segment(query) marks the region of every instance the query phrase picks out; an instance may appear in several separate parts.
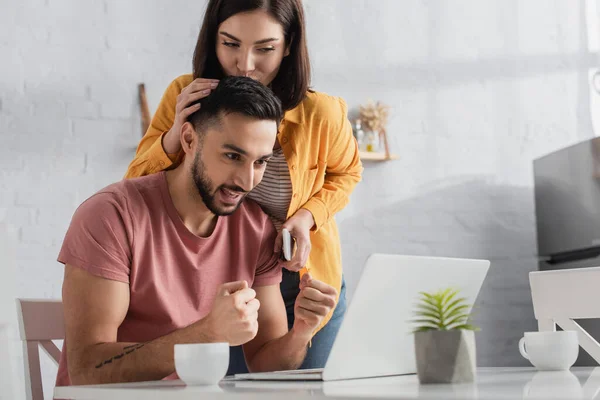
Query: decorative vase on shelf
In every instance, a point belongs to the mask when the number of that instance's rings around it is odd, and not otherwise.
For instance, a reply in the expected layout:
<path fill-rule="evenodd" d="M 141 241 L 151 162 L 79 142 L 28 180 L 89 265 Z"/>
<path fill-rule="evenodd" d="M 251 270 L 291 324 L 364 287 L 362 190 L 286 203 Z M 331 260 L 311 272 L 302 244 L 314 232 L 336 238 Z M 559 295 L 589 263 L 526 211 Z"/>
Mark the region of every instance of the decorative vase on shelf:
<path fill-rule="evenodd" d="M 380 150 L 380 139 L 379 141 L 380 136 L 379 133 L 372 131 L 368 131 L 365 136 L 365 151 L 370 152 L 379 152 Z"/>
<path fill-rule="evenodd" d="M 359 151 L 363 151 L 365 147 L 365 133 L 362 128 L 362 123 L 360 119 L 357 119 L 354 126 L 353 131 L 354 131 L 354 135 L 357 141 L 359 149 Z"/>

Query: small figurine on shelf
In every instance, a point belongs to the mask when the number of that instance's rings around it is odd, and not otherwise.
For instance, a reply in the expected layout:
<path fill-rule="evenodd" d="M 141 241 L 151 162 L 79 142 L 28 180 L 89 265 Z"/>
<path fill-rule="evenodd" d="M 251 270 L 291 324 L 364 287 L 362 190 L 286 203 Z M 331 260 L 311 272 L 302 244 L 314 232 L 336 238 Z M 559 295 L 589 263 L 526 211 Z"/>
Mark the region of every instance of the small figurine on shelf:
<path fill-rule="evenodd" d="M 365 150 L 369 152 L 380 152 L 381 136 L 385 134 L 385 129 L 387 122 L 389 110 L 389 106 L 383 104 L 379 102 L 375 103 L 371 100 L 368 100 L 367 105 L 360 105 L 360 119 L 367 130 L 367 133 L 365 134 L 366 140 Z"/>

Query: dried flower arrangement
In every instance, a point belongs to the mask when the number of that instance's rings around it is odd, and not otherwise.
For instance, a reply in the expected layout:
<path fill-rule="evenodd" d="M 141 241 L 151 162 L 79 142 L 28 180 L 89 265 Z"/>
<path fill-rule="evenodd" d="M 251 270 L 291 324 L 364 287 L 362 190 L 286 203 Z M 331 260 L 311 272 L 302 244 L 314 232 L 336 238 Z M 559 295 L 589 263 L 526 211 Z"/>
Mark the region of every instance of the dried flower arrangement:
<path fill-rule="evenodd" d="M 376 103 L 369 99 L 366 105 L 361 105 L 359 109 L 360 109 L 360 119 L 364 127 L 369 130 L 373 132 L 380 133 L 386 128 L 389 112 L 389 106 L 383 104 L 379 102 Z"/>

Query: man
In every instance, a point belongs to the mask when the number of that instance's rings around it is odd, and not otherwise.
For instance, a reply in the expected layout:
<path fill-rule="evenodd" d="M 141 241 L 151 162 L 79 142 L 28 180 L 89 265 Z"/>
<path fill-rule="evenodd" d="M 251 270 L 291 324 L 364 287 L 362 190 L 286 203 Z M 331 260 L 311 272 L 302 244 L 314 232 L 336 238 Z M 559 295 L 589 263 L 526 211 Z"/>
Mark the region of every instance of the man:
<path fill-rule="evenodd" d="M 268 88 L 249 78 L 231 77 L 223 80 L 182 127 L 180 136 L 185 158 L 182 164 L 174 170 L 113 184 L 95 194 L 80 206 L 73 217 L 59 256 L 59 262 L 66 264 L 63 288 L 66 334 L 56 385 L 105 383 L 162 379 L 174 373 L 173 347 L 175 343 L 226 342 L 233 346 L 241 345 L 250 371 L 263 371 L 298 368 L 303 360 L 312 333 L 335 304 L 336 290 L 305 275 L 301 284 L 302 290 L 296 302 L 296 321 L 288 333 L 285 309 L 279 287 L 281 272 L 278 254 L 272 253 L 277 232 L 256 203 L 243 199 L 260 181 L 272 151 L 282 113 L 280 102 Z"/>

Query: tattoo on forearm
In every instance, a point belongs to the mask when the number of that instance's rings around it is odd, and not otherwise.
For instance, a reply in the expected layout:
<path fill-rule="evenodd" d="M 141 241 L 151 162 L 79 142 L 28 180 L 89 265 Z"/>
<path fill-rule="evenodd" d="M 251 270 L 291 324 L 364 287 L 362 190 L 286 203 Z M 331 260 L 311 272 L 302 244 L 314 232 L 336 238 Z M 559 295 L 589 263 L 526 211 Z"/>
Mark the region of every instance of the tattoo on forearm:
<path fill-rule="evenodd" d="M 137 350 L 138 350 L 143 347 L 144 347 L 145 343 L 140 343 L 138 344 L 125 346 L 123 349 L 123 352 L 108 359 L 102 362 L 95 366 L 95 368 L 100 368 L 105 365 L 109 364 L 113 362 L 113 360 L 117 360 L 120 359 L 126 355 L 130 354 Z"/>

